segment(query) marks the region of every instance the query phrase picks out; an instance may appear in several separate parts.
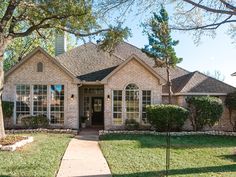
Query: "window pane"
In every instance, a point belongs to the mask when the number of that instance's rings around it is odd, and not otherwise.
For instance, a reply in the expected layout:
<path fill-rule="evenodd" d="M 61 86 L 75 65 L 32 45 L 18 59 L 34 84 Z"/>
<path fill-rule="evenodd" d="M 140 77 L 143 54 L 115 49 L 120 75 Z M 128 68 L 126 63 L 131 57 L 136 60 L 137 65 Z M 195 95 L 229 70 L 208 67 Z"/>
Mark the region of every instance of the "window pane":
<path fill-rule="evenodd" d="M 84 116 L 85 116 L 89 117 L 90 115 L 89 116 L 90 112 L 90 97 L 84 96 Z"/>
<path fill-rule="evenodd" d="M 151 91 L 149 90 L 143 90 L 142 93 L 142 119 L 144 123 L 147 123 L 146 106 L 151 104 Z"/>
<path fill-rule="evenodd" d="M 33 114 L 36 115 L 43 115 L 47 116 L 47 85 L 34 85 L 33 88 Z"/>
<path fill-rule="evenodd" d="M 30 115 L 30 85 L 16 85 L 16 123 L 19 123 L 19 118 L 22 116 L 26 115 Z"/>
<path fill-rule="evenodd" d="M 113 123 L 114 125 L 118 125 L 122 124 L 122 90 L 114 90 L 113 93 Z"/>
<path fill-rule="evenodd" d="M 51 98 L 50 111 L 51 120 L 51 124 L 63 124 L 64 122 L 64 85 L 52 85 L 50 86 Z"/>
<path fill-rule="evenodd" d="M 137 85 L 133 84 L 129 84 L 126 88 L 126 92 L 125 90 L 126 96 L 125 94 L 126 102 L 126 113 L 127 119 L 136 119 L 136 121 L 139 121 L 139 87 L 138 89 Z"/>

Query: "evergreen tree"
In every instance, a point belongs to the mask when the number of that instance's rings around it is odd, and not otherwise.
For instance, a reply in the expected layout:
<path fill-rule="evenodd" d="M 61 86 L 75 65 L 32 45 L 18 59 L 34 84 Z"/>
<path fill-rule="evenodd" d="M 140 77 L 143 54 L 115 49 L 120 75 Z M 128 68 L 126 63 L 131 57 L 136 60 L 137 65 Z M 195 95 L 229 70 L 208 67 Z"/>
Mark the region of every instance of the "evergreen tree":
<path fill-rule="evenodd" d="M 155 65 L 155 67 L 162 67 L 166 68 L 167 78 L 168 94 L 169 104 L 171 104 L 172 100 L 171 80 L 170 75 L 170 68 L 175 66 L 182 61 L 182 58 L 178 58 L 174 49 L 174 45 L 175 46 L 180 42 L 172 39 L 171 35 L 171 31 L 169 27 L 168 20 L 169 20 L 167 11 L 166 11 L 164 7 L 162 6 L 159 14 L 154 13 L 154 15 L 147 24 L 144 24 L 144 31 L 148 36 L 149 44 L 144 46 L 143 52 L 144 52 L 149 56 L 154 59 Z M 167 122 L 168 131 L 167 129 L 166 140 L 166 176 L 168 176 L 168 174 L 170 166 L 170 128 L 169 119 Z"/>
<path fill-rule="evenodd" d="M 147 24 L 144 24 L 145 31 L 144 31 L 148 36 L 149 44 L 145 46 L 142 50 L 144 52 L 149 56 L 153 58 L 155 62 L 155 67 L 164 67 L 166 68 L 167 78 L 167 82 L 169 98 L 169 104 L 171 104 L 171 98 L 172 94 L 171 85 L 170 72 L 170 68 L 175 66 L 182 61 L 182 58 L 178 58 L 174 49 L 174 45 L 175 46 L 180 42 L 172 39 L 171 35 L 171 31 L 169 27 L 168 21 L 169 19 L 168 14 L 164 7 L 162 5 L 162 7 L 159 14 L 154 13 L 154 15 Z"/>

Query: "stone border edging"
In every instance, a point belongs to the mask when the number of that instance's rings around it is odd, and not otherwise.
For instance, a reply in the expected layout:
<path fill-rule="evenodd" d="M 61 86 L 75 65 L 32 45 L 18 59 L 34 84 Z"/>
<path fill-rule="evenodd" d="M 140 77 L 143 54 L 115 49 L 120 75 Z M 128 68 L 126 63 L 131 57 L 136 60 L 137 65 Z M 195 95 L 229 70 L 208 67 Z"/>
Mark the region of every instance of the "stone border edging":
<path fill-rule="evenodd" d="M 170 132 L 171 136 L 177 136 L 194 135 L 204 135 L 225 136 L 236 136 L 236 132 L 232 132 L 216 131 L 201 131 L 199 132 Z M 100 130 L 99 132 L 99 136 L 101 136 L 109 134 L 139 134 L 156 135 L 166 135 L 166 132 L 147 131 L 135 131 L 117 130 Z"/>
<path fill-rule="evenodd" d="M 30 137 L 27 137 L 27 139 L 24 139 L 15 143 L 15 144 L 3 146 L 1 145 L 0 149 L 3 151 L 15 151 L 16 149 L 21 147 L 34 141 L 34 138 L 32 136 L 28 136 Z"/>
<path fill-rule="evenodd" d="M 38 129 L 21 129 L 17 130 L 15 129 L 9 130 L 5 130 L 5 133 L 8 134 L 26 133 L 56 133 L 67 134 L 71 134 L 75 135 L 79 132 L 77 130 L 67 129 L 46 129 L 40 128 Z"/>

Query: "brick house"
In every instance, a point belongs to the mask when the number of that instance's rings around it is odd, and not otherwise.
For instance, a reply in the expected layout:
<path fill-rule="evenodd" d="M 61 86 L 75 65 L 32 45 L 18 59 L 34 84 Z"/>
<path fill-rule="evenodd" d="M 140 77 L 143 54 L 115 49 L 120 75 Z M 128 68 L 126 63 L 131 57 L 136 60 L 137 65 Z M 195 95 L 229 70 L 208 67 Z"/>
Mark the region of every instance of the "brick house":
<path fill-rule="evenodd" d="M 130 44 L 123 42 L 117 46 L 112 54 L 99 50 L 96 44 L 92 43 L 88 43 L 75 48 L 69 51 L 65 52 L 63 39 L 56 42 L 56 57 L 52 57 L 40 47 L 36 48 L 5 74 L 5 81 L 3 95 L 3 100 L 14 102 L 14 113 L 13 120 L 14 124 L 18 124 L 22 115 L 30 115 L 43 114 L 48 116 L 51 125 L 66 128 L 79 129 L 79 117 L 84 116 L 90 117 L 87 121 L 87 126 L 102 126 L 106 129 L 110 129 L 123 128 L 125 119 L 130 118 L 135 118 L 141 125 L 146 125 L 146 120 L 145 105 L 150 104 L 167 103 L 166 73 L 164 68 L 153 68 L 154 62 L 138 48 Z M 220 97 L 223 101 L 226 94 L 235 90 L 235 88 L 222 82 L 198 72 L 190 72 L 179 67 L 171 69 L 171 73 L 173 97 L 173 102 L 181 106 L 186 106 L 185 97 L 191 95 L 207 95 Z M 232 129 L 229 123 L 227 109 L 224 114 L 214 129 L 228 130 Z M 190 123 L 187 121 L 184 127 L 186 129 L 191 129 Z"/>

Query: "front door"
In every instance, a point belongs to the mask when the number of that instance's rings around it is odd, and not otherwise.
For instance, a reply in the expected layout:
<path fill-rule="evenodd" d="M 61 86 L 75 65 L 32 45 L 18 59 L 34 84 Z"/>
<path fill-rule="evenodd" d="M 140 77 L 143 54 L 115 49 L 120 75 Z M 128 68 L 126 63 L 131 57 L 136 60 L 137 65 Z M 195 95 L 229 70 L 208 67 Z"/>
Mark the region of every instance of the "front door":
<path fill-rule="evenodd" d="M 103 125 L 104 121 L 104 103 L 103 99 L 104 101 L 103 97 L 92 97 L 92 125 Z"/>

